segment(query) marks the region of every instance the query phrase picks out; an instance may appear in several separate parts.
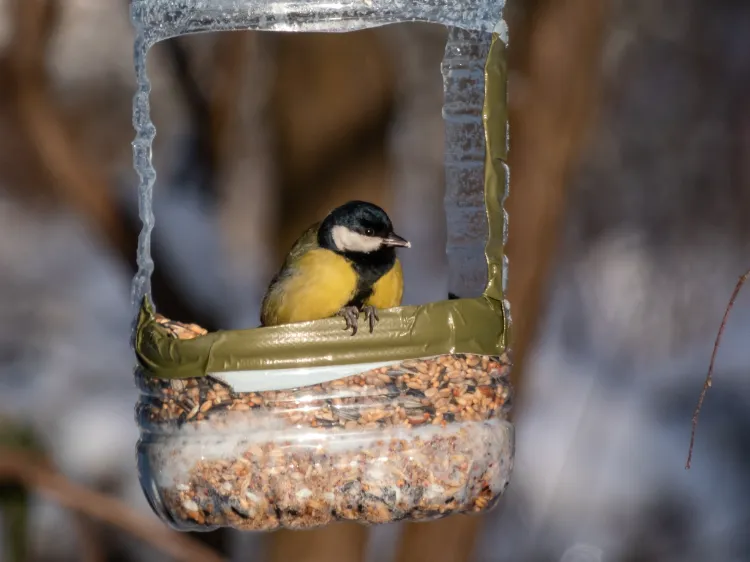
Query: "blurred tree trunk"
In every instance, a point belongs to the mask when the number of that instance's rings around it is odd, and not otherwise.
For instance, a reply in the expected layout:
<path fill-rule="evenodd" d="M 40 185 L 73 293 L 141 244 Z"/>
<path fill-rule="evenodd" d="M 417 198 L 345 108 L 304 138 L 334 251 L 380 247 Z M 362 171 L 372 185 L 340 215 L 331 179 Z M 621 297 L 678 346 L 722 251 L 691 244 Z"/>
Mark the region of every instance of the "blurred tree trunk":
<path fill-rule="evenodd" d="M 61 6 L 57 0 L 16 0 L 12 6 L 13 36 L 10 51 L 18 115 L 32 143 L 52 178 L 50 186 L 56 195 L 81 211 L 91 222 L 116 247 L 123 247 L 125 236 L 116 206 L 109 192 L 102 170 L 84 158 L 78 146 L 72 142 L 68 124 L 64 119 L 51 94 L 46 66 L 47 52 L 50 40 L 59 20 Z"/>
<path fill-rule="evenodd" d="M 510 216 L 508 254 L 510 262 L 509 299 L 513 307 L 513 342 L 516 388 L 522 387 L 524 362 L 536 334 L 538 322 L 542 315 L 550 277 L 562 232 L 568 197 L 568 182 L 577 165 L 585 136 L 595 110 L 598 97 L 601 51 L 604 34 L 605 4 L 597 0 L 542 0 L 533 4 L 527 15 L 527 33 L 510 43 L 521 48 L 511 52 L 511 67 L 515 81 L 511 83 L 510 96 L 511 143 L 510 162 L 512 173 L 510 195 L 506 207 Z"/>
<path fill-rule="evenodd" d="M 89 156 L 75 133 L 75 125 L 56 101 L 50 85 L 47 67 L 49 43 L 58 23 L 63 6 L 56 0 L 16 0 L 12 5 L 11 17 L 13 33 L 9 53 L 10 82 L 15 91 L 14 100 L 21 129 L 36 160 L 47 176 L 44 184 L 51 195 L 60 202 L 79 212 L 94 230 L 101 233 L 106 243 L 134 269 L 138 231 L 140 227 L 137 220 L 132 220 L 118 205 L 110 184 L 107 167 Z M 161 311 L 171 317 L 195 321 L 209 329 L 217 328 L 213 315 L 188 300 L 174 285 L 169 273 L 157 267 L 153 276 L 153 293 Z M 154 248 L 156 262 L 159 248 Z"/>
<path fill-rule="evenodd" d="M 227 287 L 229 296 L 225 303 L 227 324 L 223 328 L 245 328 L 258 326 L 261 299 L 274 271 L 278 194 L 275 183 L 278 172 L 274 167 L 273 152 L 275 133 L 270 115 L 272 89 L 277 65 L 275 53 L 276 36 L 258 32 L 232 32 L 218 36 L 216 54 L 217 72 L 212 84 L 212 134 L 214 142 L 219 219 L 225 263 L 224 283 Z"/>
<path fill-rule="evenodd" d="M 418 304 L 445 300 L 448 290 L 446 253 L 446 217 L 444 203 L 444 126 L 440 118 L 444 96 L 440 70 L 447 34 L 446 28 L 432 24 L 417 23 L 386 26 L 381 30 L 381 41 L 388 47 L 394 70 L 393 77 L 396 99 L 396 110 L 390 133 L 390 147 L 393 170 L 394 204 L 390 214 L 397 231 L 411 242 L 414 249 L 401 255 L 405 279 L 404 304 Z"/>
<path fill-rule="evenodd" d="M 284 530 L 275 532 L 271 537 L 268 560 L 274 562 L 363 562 L 367 543 L 368 529 L 356 523 L 345 522 L 333 524 L 317 529 L 302 531 L 296 531 Z"/>
<path fill-rule="evenodd" d="M 274 103 L 271 108 L 276 138 L 275 156 L 280 199 L 277 209 L 279 226 L 276 251 L 278 266 L 298 236 L 311 224 L 320 219 L 335 206 L 353 198 L 360 198 L 387 206 L 389 199 L 389 167 L 386 140 L 394 107 L 390 61 L 374 29 L 345 34 L 329 33 L 280 34 L 276 39 L 277 70 L 272 95 Z"/>

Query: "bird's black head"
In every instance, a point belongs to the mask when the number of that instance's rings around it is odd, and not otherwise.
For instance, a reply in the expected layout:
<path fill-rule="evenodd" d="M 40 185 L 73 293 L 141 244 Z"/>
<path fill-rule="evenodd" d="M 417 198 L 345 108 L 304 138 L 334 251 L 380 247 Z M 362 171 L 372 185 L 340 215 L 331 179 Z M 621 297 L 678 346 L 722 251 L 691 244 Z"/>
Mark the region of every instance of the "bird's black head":
<path fill-rule="evenodd" d="M 333 210 L 323 221 L 318 231 L 318 240 L 321 247 L 345 254 L 368 254 L 386 248 L 392 249 L 396 247 L 411 247 L 410 243 L 393 232 L 393 227 L 390 219 L 383 209 L 373 204 L 361 201 L 351 201 Z"/>

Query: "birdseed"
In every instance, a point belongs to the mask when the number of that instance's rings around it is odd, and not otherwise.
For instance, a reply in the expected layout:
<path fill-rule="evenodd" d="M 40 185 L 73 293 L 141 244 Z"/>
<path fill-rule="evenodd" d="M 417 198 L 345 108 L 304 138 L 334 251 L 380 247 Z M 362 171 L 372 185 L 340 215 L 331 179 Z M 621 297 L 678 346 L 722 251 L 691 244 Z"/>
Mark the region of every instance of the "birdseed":
<path fill-rule="evenodd" d="M 155 505 L 161 505 L 172 524 L 181 529 L 204 529 L 225 526 L 248 530 L 271 530 L 279 527 L 311 528 L 342 519 L 372 524 L 403 520 L 433 519 L 454 513 L 490 510 L 507 485 L 513 462 L 513 428 L 506 420 L 511 401 L 510 360 L 507 354 L 495 357 L 458 354 L 404 361 L 334 381 L 287 390 L 239 393 L 211 377 L 177 380 L 161 380 L 141 372 L 138 379 L 142 392 L 137 414 L 143 435 L 138 449 L 141 470 L 152 482 L 144 487 Z M 201 335 L 201 327 L 183 325 L 161 318 L 176 337 L 187 339 Z"/>
<path fill-rule="evenodd" d="M 434 519 L 456 513 L 486 511 L 496 503 L 508 483 L 513 461 L 513 430 L 508 422 L 498 419 L 480 422 L 456 422 L 445 427 L 391 428 L 353 432 L 322 429 L 275 430 L 275 439 L 261 429 L 259 436 L 246 431 L 222 435 L 201 431 L 177 434 L 140 444 L 141 472 L 154 478 L 155 505 L 162 505 L 172 525 L 183 530 L 196 530 L 227 526 L 242 530 L 271 530 L 281 527 L 297 529 L 311 528 L 342 520 L 373 524 L 409 520 L 417 521 Z"/>
<path fill-rule="evenodd" d="M 445 355 L 426 359 L 405 361 L 329 382 L 288 390 L 236 393 L 230 387 L 210 377 L 205 377 L 170 381 L 144 376 L 139 378 L 143 394 L 138 417 L 143 427 L 157 432 L 169 424 L 179 427 L 185 423 L 202 423 L 228 412 L 246 412 L 251 418 L 255 413 L 272 414 L 294 426 L 322 427 L 371 428 L 393 425 L 420 426 L 427 424 L 443 425 L 460 421 L 477 421 L 506 416 L 511 404 L 511 394 L 509 378 L 510 364 L 507 354 L 497 357 L 466 355 Z"/>

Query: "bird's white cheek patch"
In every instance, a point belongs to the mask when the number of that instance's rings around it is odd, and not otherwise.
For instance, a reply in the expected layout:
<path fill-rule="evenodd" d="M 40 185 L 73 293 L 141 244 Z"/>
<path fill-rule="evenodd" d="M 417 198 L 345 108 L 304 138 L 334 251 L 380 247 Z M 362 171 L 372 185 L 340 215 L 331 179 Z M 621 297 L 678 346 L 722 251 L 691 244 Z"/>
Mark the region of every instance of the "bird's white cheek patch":
<path fill-rule="evenodd" d="M 378 237 L 369 237 L 355 232 L 343 226 L 335 226 L 332 230 L 332 236 L 335 244 L 341 251 L 347 251 L 368 253 L 378 250 L 382 244 L 382 239 Z"/>

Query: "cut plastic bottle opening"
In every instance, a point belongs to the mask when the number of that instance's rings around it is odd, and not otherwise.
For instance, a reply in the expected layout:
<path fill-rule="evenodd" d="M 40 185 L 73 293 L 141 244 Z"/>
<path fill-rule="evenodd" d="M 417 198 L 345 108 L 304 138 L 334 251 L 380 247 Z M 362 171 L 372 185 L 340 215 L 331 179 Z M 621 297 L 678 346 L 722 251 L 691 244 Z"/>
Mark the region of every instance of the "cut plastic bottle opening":
<path fill-rule="evenodd" d="M 139 309 L 134 344 L 139 363 L 136 379 L 142 392 L 136 412 L 141 431 L 138 453 L 141 482 L 149 501 L 164 520 L 181 530 L 208 530 L 221 526 L 252 530 L 313 527 L 344 519 L 368 523 L 433 519 L 455 513 L 484 511 L 494 506 L 508 484 L 514 457 L 514 431 L 507 417 L 512 403 L 508 346 L 509 311 L 504 298 L 506 220 L 503 204 L 507 191 L 506 29 L 502 20 L 503 0 L 425 0 L 405 3 L 388 0 L 295 1 L 227 0 L 134 0 L 131 9 L 137 33 L 135 49 L 138 87 L 134 102 L 134 163 L 140 178 L 140 212 L 143 224 L 132 296 Z M 336 318 L 273 327 L 205 333 L 199 328 L 160 317 L 150 301 L 152 198 L 156 175 L 150 158 L 155 129 L 151 120 L 145 58 L 154 42 L 189 33 L 248 29 L 290 32 L 347 32 L 406 21 L 425 21 L 449 27 L 443 64 L 445 144 L 445 202 L 448 236 L 449 291 L 463 298 L 381 311 L 377 330 L 350 336 Z"/>

